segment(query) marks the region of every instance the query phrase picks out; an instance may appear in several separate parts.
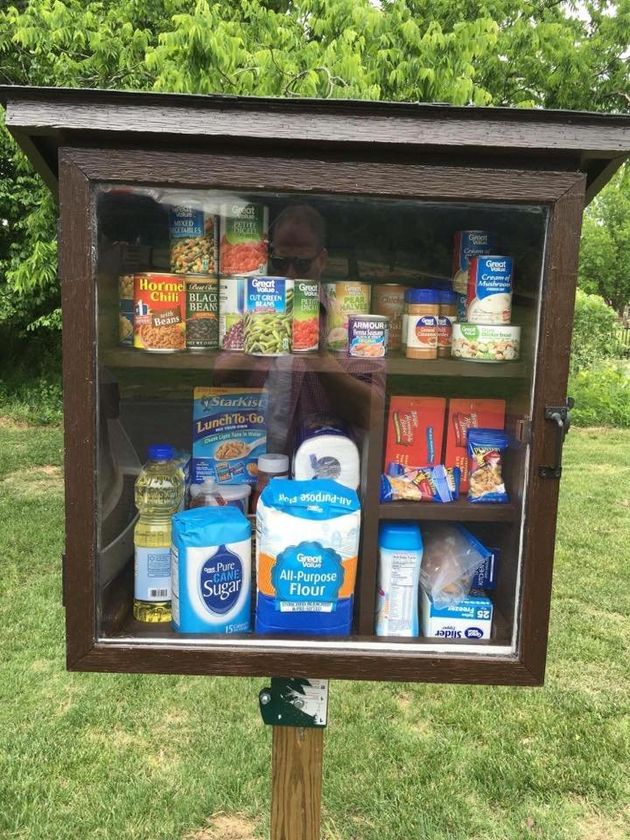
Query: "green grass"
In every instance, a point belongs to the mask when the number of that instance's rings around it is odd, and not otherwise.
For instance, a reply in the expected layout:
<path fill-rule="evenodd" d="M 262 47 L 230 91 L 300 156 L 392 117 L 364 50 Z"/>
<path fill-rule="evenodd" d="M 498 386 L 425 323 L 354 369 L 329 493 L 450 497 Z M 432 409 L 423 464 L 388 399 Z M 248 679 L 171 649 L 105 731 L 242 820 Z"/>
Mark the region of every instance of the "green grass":
<path fill-rule="evenodd" d="M 325 744 L 323 836 L 330 840 L 479 839 L 615 840 L 629 835 L 627 775 L 628 734 L 627 640 L 630 630 L 626 561 L 630 512 L 630 431 L 572 430 L 566 445 L 566 472 L 562 485 L 547 681 L 543 689 L 333 682 Z M 268 834 L 270 734 L 258 717 L 257 695 L 265 680 L 76 674 L 64 671 L 64 614 L 60 604 L 59 559 L 62 547 L 61 433 L 57 427 L 19 427 L 7 422 L 0 425 L 0 760 L 0 837 L 27 839 L 171 840 L 185 837 L 243 840 Z M 229 833 L 230 818 L 241 815 L 240 830 Z M 209 819 L 219 811 L 224 814 L 213 831 Z"/>

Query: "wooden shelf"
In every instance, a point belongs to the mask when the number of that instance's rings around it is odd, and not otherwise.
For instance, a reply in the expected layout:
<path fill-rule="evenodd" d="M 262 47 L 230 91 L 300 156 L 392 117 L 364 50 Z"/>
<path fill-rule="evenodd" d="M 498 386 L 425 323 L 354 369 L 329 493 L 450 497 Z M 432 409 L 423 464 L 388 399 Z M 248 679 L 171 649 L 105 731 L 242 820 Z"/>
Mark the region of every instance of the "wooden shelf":
<path fill-rule="evenodd" d="M 528 374 L 524 362 L 508 362 L 497 364 L 470 362 L 454 359 L 440 359 L 429 361 L 409 359 L 403 356 L 390 356 L 379 360 L 352 358 L 342 354 L 321 353 L 309 355 L 294 354 L 282 358 L 282 364 L 295 370 L 308 370 L 316 372 L 334 372 L 338 368 L 349 373 L 383 373 L 394 375 L 482 378 L 523 378 Z M 114 368 L 143 368 L 175 370 L 267 370 L 278 364 L 278 357 L 263 357 L 231 352 L 203 352 L 155 353 L 124 347 L 117 347 L 103 351 L 100 358 L 106 366 Z"/>
<path fill-rule="evenodd" d="M 502 504 L 472 504 L 466 500 L 460 500 L 444 504 L 426 502 L 428 503 L 406 501 L 385 503 L 379 505 L 379 520 L 406 520 L 480 522 L 512 522 L 518 520 L 519 512 L 517 505 L 512 503 Z"/>

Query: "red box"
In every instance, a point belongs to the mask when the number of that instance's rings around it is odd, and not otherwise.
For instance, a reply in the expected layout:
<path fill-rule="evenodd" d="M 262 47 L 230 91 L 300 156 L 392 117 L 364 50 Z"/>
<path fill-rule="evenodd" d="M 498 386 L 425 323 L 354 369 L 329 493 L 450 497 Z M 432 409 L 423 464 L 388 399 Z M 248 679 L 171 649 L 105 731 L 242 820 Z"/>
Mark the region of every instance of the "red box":
<path fill-rule="evenodd" d="M 446 399 L 433 397 L 392 396 L 390 401 L 384 469 L 392 462 L 407 466 L 415 467 L 428 466 L 441 463 L 444 432 L 444 424 L 446 409 Z"/>
<path fill-rule="evenodd" d="M 503 429 L 505 420 L 505 401 L 498 399 L 450 399 L 449 403 L 446 442 L 446 450 L 444 463 L 446 467 L 459 467 L 461 471 L 460 492 L 467 492 L 469 484 L 469 466 L 467 450 L 467 429 L 472 428 L 480 428 Z"/>

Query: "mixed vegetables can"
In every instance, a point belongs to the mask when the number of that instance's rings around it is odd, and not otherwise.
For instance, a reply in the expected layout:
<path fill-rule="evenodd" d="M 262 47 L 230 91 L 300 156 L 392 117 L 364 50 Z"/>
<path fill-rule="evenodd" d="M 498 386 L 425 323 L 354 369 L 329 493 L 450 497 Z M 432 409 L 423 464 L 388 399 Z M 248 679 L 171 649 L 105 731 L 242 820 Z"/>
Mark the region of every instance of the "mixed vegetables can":
<path fill-rule="evenodd" d="M 119 343 L 124 346 L 133 346 L 134 320 L 134 275 L 123 275 L 119 277 Z"/>
<path fill-rule="evenodd" d="M 325 288 L 327 304 L 326 343 L 329 350 L 346 353 L 348 345 L 348 319 L 350 314 L 368 314 L 370 309 L 370 288 L 369 284 L 356 281 L 341 281 L 325 283 Z"/>
<path fill-rule="evenodd" d="M 217 274 L 217 241 L 218 221 L 217 217 L 200 209 L 184 205 L 172 206 L 169 215 L 170 253 L 171 271 L 178 274 L 195 274 L 206 273 Z"/>
<path fill-rule="evenodd" d="M 294 280 L 288 278 L 259 276 L 246 278 L 245 314 L 244 321 L 244 352 L 254 355 L 277 356 L 291 353 L 292 345 L 292 325 Z"/>
<path fill-rule="evenodd" d="M 218 277 L 211 275 L 189 275 L 186 279 L 186 345 L 188 350 L 196 351 L 219 350 L 219 331 L 218 324 L 219 318 Z"/>
<path fill-rule="evenodd" d="M 137 273 L 134 277 L 134 347 L 154 352 L 173 352 L 186 349 L 185 331 L 185 293 L 184 280 L 179 274 L 151 273 Z"/>
<path fill-rule="evenodd" d="M 293 315 L 292 346 L 293 352 L 300 353 L 317 351 L 319 346 L 319 325 L 320 303 L 319 292 L 320 286 L 317 281 L 304 279 L 295 279 L 293 290 Z"/>

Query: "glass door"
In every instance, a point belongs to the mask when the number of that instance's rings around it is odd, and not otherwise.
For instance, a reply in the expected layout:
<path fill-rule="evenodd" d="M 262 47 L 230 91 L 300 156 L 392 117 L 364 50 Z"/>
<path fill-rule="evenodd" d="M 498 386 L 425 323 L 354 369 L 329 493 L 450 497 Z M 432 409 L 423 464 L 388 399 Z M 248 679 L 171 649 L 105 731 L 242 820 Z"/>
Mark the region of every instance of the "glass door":
<path fill-rule="evenodd" d="M 97 225 L 98 447 L 97 614 L 100 640 L 136 639 L 212 646 L 228 639 L 247 645 L 264 637 L 272 646 L 288 639 L 349 647 L 413 645 L 429 651 L 508 652 L 516 645 L 529 461 L 528 431 L 531 414 L 548 210 L 544 206 L 408 200 L 310 194 L 100 186 L 94 190 Z M 239 510 L 251 523 L 252 557 L 226 558 L 243 534 L 221 531 L 193 573 L 181 559 L 172 580 L 164 523 L 168 505 L 179 509 Z M 148 460 L 161 466 L 164 487 L 173 464 L 184 484 L 176 502 L 142 496 L 145 531 L 139 530 L 135 484 Z M 386 566 L 389 550 L 408 553 L 395 569 Z"/>

